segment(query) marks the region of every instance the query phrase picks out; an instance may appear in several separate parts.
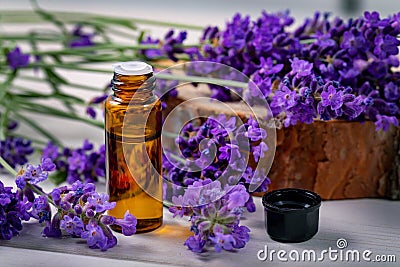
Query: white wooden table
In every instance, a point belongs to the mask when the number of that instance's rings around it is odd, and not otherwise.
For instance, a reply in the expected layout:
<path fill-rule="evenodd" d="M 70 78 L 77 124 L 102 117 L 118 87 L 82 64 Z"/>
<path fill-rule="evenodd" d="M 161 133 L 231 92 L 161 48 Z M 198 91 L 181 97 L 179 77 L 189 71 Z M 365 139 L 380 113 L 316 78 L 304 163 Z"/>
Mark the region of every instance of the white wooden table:
<path fill-rule="evenodd" d="M 400 259 L 400 202 L 375 199 L 347 200 L 339 201 L 324 201 L 320 209 L 320 224 L 319 231 L 315 237 L 303 243 L 284 244 L 273 241 L 267 235 L 264 228 L 263 209 L 260 198 L 256 198 L 257 212 L 247 215 L 243 221 L 251 230 L 251 239 L 244 249 L 233 252 L 215 253 L 212 248 L 206 253 L 198 255 L 186 249 L 183 243 L 190 234 L 187 218 L 173 219 L 168 210 L 164 209 L 164 223 L 162 227 L 153 232 L 126 237 L 116 233 L 119 242 L 117 246 L 105 252 L 89 249 L 84 240 L 71 238 L 57 239 L 41 237 L 41 227 L 36 223 L 26 223 L 20 236 L 15 237 L 10 241 L 0 240 L 0 266 L 151 266 L 247 266 L 264 266 L 294 264 L 301 266 L 311 266 L 321 264 L 339 266 L 354 266 L 356 262 L 332 261 L 327 257 L 321 262 L 281 262 L 275 257 L 272 262 L 268 259 L 261 262 L 256 255 L 267 246 L 269 250 L 284 250 L 288 252 L 296 249 L 300 254 L 305 250 L 316 250 L 317 256 L 325 249 L 338 249 L 336 243 L 339 238 L 344 238 L 348 245 L 344 250 L 358 250 L 362 252 L 367 249 L 372 251 L 371 259 L 377 255 L 395 255 L 397 263 L 375 263 L 359 262 L 358 266 L 398 266 Z M 12 179 L 6 178 L 6 184 L 12 184 Z"/>

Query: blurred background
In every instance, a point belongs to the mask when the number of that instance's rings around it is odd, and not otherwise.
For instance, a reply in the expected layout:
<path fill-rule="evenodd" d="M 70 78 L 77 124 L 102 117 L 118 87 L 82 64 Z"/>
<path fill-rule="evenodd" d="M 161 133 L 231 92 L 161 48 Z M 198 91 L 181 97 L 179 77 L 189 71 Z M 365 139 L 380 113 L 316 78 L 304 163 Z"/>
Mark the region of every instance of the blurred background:
<path fill-rule="evenodd" d="M 361 15 L 366 10 L 371 10 L 378 11 L 384 16 L 400 11 L 400 1 L 396 0 L 287 0 L 203 0 L 199 1 L 177 0 L 149 0 L 145 1 L 131 0 L 116 0 L 110 1 L 88 0 L 70 0 L 66 1 L 40 0 L 37 2 L 44 8 L 48 10 L 69 11 L 95 13 L 117 16 L 164 20 L 183 23 L 189 23 L 203 26 L 209 24 L 221 26 L 237 12 L 255 17 L 259 15 L 261 10 L 274 11 L 290 10 L 291 13 L 298 21 L 313 14 L 315 10 L 332 12 L 335 15 L 343 17 L 352 17 Z M 29 0 L 0 0 L 0 10 L 13 9 L 29 9 L 31 5 Z"/>

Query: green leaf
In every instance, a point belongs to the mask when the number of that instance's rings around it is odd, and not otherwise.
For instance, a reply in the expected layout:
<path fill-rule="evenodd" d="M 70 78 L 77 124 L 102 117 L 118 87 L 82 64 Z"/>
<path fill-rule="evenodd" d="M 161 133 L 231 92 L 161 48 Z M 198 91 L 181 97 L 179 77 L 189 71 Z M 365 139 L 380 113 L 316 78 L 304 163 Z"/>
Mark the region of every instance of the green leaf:
<path fill-rule="evenodd" d="M 60 31 L 64 33 L 64 35 L 68 35 L 69 34 L 67 29 L 62 21 L 58 20 L 55 15 L 52 14 L 39 7 L 36 0 L 31 0 L 32 4 L 34 8 L 34 12 L 36 13 L 45 20 L 46 20 L 52 23 L 57 27 L 61 30 Z"/>
<path fill-rule="evenodd" d="M 34 120 L 26 118 L 26 117 L 19 114 L 15 112 L 13 112 L 16 117 L 21 120 L 33 129 L 44 136 L 52 141 L 56 144 L 58 145 L 62 145 L 62 144 L 57 137 L 56 137 L 46 130 L 41 126 L 34 121 Z"/>
<path fill-rule="evenodd" d="M 15 99 L 18 103 L 24 110 L 51 116 L 55 116 L 65 118 L 81 121 L 86 123 L 100 128 L 104 128 L 104 123 L 102 122 L 87 118 L 81 117 L 75 114 L 70 113 L 54 108 L 44 105 L 37 103 L 33 105 L 25 103 L 22 99 L 15 98 Z"/>
<path fill-rule="evenodd" d="M 97 17 L 92 17 L 93 20 L 99 22 L 101 22 L 105 24 L 112 24 L 125 27 L 134 30 L 138 28 L 128 19 L 119 18 L 111 17 L 99 16 L 95 16 Z"/>
<path fill-rule="evenodd" d="M 4 140 L 6 136 L 6 132 L 8 128 L 8 120 L 9 110 L 10 109 L 6 108 L 4 113 L 2 114 L 0 114 L 1 115 L 0 122 L 0 140 Z"/>
<path fill-rule="evenodd" d="M 68 84 L 68 82 L 54 71 L 52 68 L 48 67 L 43 67 L 43 71 L 44 70 L 49 81 L 53 84 Z"/>
<path fill-rule="evenodd" d="M 139 35 L 137 39 L 138 44 L 140 44 L 143 40 L 146 33 L 146 31 L 145 30 L 141 30 Z"/>
<path fill-rule="evenodd" d="M 1 83 L 0 84 L 0 103 L 6 95 L 10 87 L 10 86 L 15 78 L 17 74 L 17 70 L 14 70 L 14 71 L 8 74 L 5 82 Z"/>

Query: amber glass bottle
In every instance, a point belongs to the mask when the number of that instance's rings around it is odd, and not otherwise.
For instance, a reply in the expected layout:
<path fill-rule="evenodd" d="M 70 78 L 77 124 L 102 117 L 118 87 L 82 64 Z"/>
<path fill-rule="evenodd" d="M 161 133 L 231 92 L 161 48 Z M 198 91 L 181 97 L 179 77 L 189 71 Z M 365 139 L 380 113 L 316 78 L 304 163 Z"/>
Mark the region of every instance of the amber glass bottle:
<path fill-rule="evenodd" d="M 115 65 L 112 87 L 113 93 L 107 100 L 105 106 L 105 116 L 107 171 L 107 191 L 110 196 L 110 201 L 116 201 L 116 207 L 108 212 L 109 214 L 118 218 L 122 218 L 127 210 L 138 219 L 137 232 L 147 232 L 155 229 L 162 224 L 162 198 L 161 159 L 161 102 L 154 93 L 155 85 L 155 79 L 151 65 L 141 62 L 123 62 Z M 113 230 L 121 231 L 121 229 L 113 228 Z"/>

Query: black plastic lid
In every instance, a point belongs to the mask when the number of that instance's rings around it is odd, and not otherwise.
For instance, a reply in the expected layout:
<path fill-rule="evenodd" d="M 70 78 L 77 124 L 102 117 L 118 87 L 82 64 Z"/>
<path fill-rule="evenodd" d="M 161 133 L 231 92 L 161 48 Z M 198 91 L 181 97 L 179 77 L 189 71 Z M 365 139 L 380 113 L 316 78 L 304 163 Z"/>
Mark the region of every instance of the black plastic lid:
<path fill-rule="evenodd" d="M 281 242 L 302 242 L 310 239 L 317 233 L 319 222 L 319 208 L 321 205 L 321 199 L 319 195 L 311 191 L 293 188 L 288 188 L 272 191 L 267 193 L 262 197 L 262 201 L 265 211 L 265 225 L 268 235 L 274 240 Z"/>
<path fill-rule="evenodd" d="M 291 188 L 286 188 L 272 191 L 265 194 L 262 198 L 262 203 L 265 208 L 278 212 L 283 213 L 291 213 L 296 212 L 303 213 L 320 207 L 321 203 L 321 199 L 319 195 L 314 192 L 307 190 L 303 189 Z"/>

